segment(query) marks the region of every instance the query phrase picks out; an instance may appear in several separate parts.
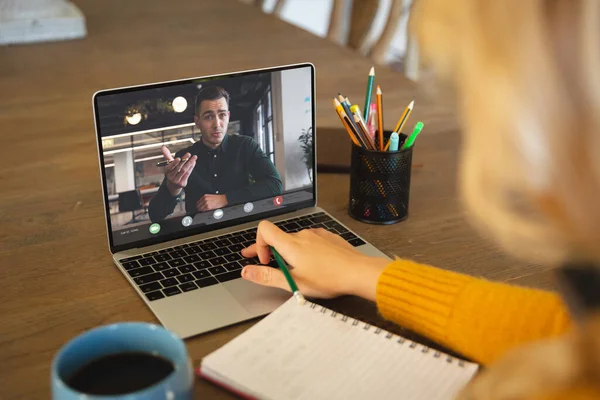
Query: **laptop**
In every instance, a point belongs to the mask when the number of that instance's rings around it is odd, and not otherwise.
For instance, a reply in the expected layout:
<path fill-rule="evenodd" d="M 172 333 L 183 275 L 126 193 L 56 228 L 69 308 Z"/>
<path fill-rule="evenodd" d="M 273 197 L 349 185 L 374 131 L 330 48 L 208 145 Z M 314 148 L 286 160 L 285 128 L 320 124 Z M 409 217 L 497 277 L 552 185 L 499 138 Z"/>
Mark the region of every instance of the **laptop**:
<path fill-rule="evenodd" d="M 316 181 L 315 70 L 311 63 L 302 63 L 275 67 L 97 91 L 92 97 L 109 247 L 115 264 L 140 298 L 164 326 L 183 338 L 189 337 L 270 313 L 288 299 L 291 294 L 280 289 L 263 287 L 244 280 L 240 276 L 242 266 L 259 261 L 242 257 L 239 251 L 255 242 L 257 224 L 265 218 L 290 234 L 303 229 L 321 227 L 340 235 L 361 252 L 375 256 L 385 255 L 318 206 Z M 278 268 L 272 259 L 268 266 Z"/>

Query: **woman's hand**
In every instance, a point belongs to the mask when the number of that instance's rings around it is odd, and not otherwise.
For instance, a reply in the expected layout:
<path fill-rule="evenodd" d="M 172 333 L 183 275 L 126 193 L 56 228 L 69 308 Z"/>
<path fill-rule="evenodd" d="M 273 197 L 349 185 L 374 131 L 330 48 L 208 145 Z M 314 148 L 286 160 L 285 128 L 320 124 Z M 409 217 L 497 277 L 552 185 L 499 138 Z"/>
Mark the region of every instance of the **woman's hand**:
<path fill-rule="evenodd" d="M 262 221 L 258 226 L 256 243 L 242 251 L 242 256 L 249 257 L 258 256 L 261 264 L 269 264 L 270 252 L 269 246 L 274 246 L 290 267 L 290 271 L 302 294 L 309 297 L 330 298 L 347 294 L 357 295 L 374 301 L 377 282 L 381 272 L 390 261 L 385 258 L 377 258 L 365 256 L 339 236 L 322 229 L 309 229 L 291 234 L 285 233 L 269 221 Z M 247 265 L 242 271 L 242 278 L 262 285 L 276 287 L 290 291 L 290 287 L 281 271 L 272 267 L 256 265 Z"/>

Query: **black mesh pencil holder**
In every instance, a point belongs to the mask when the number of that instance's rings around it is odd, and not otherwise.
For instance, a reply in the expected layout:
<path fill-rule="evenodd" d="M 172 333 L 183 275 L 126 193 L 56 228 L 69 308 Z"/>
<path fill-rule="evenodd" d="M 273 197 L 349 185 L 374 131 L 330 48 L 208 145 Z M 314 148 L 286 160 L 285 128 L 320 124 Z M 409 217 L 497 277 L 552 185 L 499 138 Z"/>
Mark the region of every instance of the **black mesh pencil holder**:
<path fill-rule="evenodd" d="M 372 151 L 352 144 L 351 157 L 349 215 L 362 222 L 377 224 L 391 224 L 399 222 L 407 218 L 408 214 L 413 145 L 408 149 L 391 152 L 384 152 Z M 400 149 L 407 136 L 400 133 Z M 390 132 L 386 132 L 388 138 Z"/>

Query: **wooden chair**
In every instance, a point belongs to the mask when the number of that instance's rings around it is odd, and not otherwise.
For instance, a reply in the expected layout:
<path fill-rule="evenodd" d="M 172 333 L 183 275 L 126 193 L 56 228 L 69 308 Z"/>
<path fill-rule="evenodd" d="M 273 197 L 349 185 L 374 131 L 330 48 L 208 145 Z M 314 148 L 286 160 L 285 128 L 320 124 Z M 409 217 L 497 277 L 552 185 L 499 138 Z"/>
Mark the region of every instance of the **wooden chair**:
<path fill-rule="evenodd" d="M 400 24 L 402 17 L 409 12 L 410 0 L 407 6 L 405 0 L 391 0 L 391 6 L 387 15 L 387 20 L 381 33 L 374 42 L 369 38 L 381 0 L 334 0 L 327 34 L 327 38 L 341 45 L 351 48 L 372 59 L 375 64 L 387 64 L 389 48 Z M 411 38 L 407 36 L 407 47 L 404 59 L 404 72 L 411 79 L 416 80 L 418 76 L 418 52 Z M 280 17 L 287 0 L 276 0 L 272 13 Z M 256 7 L 263 8 L 265 0 L 251 0 Z M 347 18 L 347 11 L 351 7 L 350 18 Z"/>

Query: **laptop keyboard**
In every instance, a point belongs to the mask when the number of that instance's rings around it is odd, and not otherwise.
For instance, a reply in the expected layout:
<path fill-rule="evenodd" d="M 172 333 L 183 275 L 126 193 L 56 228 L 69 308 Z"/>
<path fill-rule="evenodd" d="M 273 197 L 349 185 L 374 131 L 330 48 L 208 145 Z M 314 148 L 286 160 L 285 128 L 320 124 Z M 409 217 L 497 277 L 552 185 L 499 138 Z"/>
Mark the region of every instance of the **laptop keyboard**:
<path fill-rule="evenodd" d="M 136 284 L 150 301 L 172 296 L 240 278 L 243 266 L 250 264 L 260 264 L 259 258 L 245 258 L 240 254 L 241 250 L 255 243 L 256 235 L 256 228 L 249 229 L 144 254 L 120 260 L 121 263 Z M 326 214 L 321 212 L 309 215 L 277 222 L 276 225 L 286 232 L 290 233 L 310 228 L 323 228 L 331 232 L 338 234 L 353 246 L 359 246 L 366 243 Z M 279 268 L 272 256 L 268 266 Z"/>

